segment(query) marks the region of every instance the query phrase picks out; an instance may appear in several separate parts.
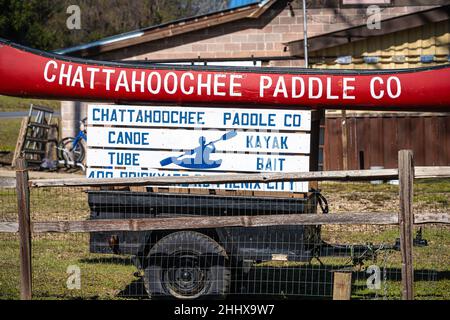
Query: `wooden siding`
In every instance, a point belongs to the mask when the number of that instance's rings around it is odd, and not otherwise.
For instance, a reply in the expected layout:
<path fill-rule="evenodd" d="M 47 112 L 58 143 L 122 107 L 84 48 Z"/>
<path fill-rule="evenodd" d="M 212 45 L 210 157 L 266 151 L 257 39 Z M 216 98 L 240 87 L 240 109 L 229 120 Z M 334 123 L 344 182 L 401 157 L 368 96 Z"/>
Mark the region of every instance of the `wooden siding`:
<path fill-rule="evenodd" d="M 395 168 L 397 164 L 397 151 L 403 149 L 412 149 L 414 153 L 415 165 L 420 166 L 450 166 L 450 115 L 423 116 L 407 115 L 397 116 L 393 115 L 385 116 L 370 115 L 366 116 L 351 116 L 346 118 L 348 170 L 363 169 L 368 169 L 373 166 L 381 166 L 385 168 Z M 343 144 L 342 140 L 343 118 L 337 117 L 328 117 L 326 120 L 324 154 L 324 170 L 340 170 L 344 169 L 343 156 Z"/>
<path fill-rule="evenodd" d="M 368 169 L 373 166 L 381 166 L 387 168 L 394 168 L 397 164 L 397 151 L 401 149 L 412 149 L 414 153 L 415 165 L 424 166 L 450 165 L 450 115 L 417 114 L 413 113 L 394 114 L 384 114 L 380 112 L 369 113 L 361 111 L 347 111 L 346 118 L 341 118 L 342 112 L 328 110 L 325 128 L 324 159 L 324 170 L 363 169 Z M 448 63 L 450 52 L 450 20 L 442 22 L 429 23 L 421 27 L 370 38 L 310 53 L 314 68 L 368 69 L 387 69 L 420 67 Z M 338 64 L 335 60 L 337 56 L 352 56 L 352 64 Z M 364 63 L 363 56 L 375 56 L 380 57 L 380 61 L 375 64 Z M 434 62 L 426 63 L 420 63 L 420 55 L 434 55 Z M 393 56 L 405 56 L 405 62 L 394 62 Z M 347 166 L 344 165 L 344 146 L 347 154 Z M 346 139 L 343 139 L 343 128 L 346 132 Z M 346 124 L 341 123 L 345 119 Z M 343 141 L 347 144 L 345 148 Z"/>

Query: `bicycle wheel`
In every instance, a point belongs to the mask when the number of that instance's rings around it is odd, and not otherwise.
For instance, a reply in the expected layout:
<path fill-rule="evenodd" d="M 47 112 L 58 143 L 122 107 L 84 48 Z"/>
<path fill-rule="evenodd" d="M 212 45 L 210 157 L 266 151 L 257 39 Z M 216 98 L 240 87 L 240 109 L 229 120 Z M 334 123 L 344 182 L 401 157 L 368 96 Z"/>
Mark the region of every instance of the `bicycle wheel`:
<path fill-rule="evenodd" d="M 73 144 L 76 138 L 72 137 L 67 137 L 65 138 L 59 142 L 57 149 L 58 158 L 59 160 L 68 161 L 81 162 L 84 160 L 85 154 L 84 146 L 82 145 L 81 140 L 74 148 Z"/>

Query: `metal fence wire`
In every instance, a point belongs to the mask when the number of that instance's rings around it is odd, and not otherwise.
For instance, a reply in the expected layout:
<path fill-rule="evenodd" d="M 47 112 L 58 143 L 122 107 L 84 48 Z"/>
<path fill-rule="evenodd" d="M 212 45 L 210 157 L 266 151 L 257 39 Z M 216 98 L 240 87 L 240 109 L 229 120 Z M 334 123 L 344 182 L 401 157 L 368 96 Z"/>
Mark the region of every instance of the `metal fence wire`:
<path fill-rule="evenodd" d="M 13 299 L 19 297 L 20 277 L 19 243 L 19 238 L 17 234 L 13 233 L 0 233 L 0 299 Z M 1 186 L 0 189 L 0 222 L 8 222 L 17 223 L 17 200 L 16 193 L 14 188 Z"/>
<path fill-rule="evenodd" d="M 93 299 L 218 298 L 235 297 L 251 299 L 265 297 L 280 299 L 329 299 L 333 297 L 334 283 L 338 275 L 351 275 L 350 295 L 352 299 L 401 299 L 401 255 L 399 251 L 399 228 L 394 225 L 261 225 L 251 226 L 251 218 L 267 215 L 279 216 L 281 220 L 288 215 L 313 213 L 324 214 L 326 203 L 333 214 L 352 212 L 379 214 L 398 210 L 398 186 L 390 183 L 344 183 L 326 182 L 320 184 L 321 192 L 312 192 L 307 195 L 267 196 L 212 194 L 207 191 L 141 187 L 99 188 L 73 187 L 31 188 L 30 202 L 32 223 L 45 222 L 96 220 L 119 221 L 130 219 L 184 218 L 187 225 L 172 230 L 162 222 L 151 231 L 110 231 L 75 233 L 33 233 L 33 297 L 37 299 L 56 298 L 66 299 L 75 298 Z M 415 228 L 416 235 L 414 253 L 415 299 L 449 299 L 450 285 L 448 271 L 450 248 L 448 227 L 441 225 L 428 225 Z M 17 298 L 19 294 L 19 280 L 18 237 L 14 234 L 0 234 L 0 298 Z M 416 183 L 414 209 L 421 212 L 448 212 L 450 201 L 450 182 L 441 180 Z M 15 189 L 1 189 L 0 220 L 5 221 L 17 221 Z M 198 217 L 205 220 L 209 217 L 231 217 L 235 220 L 244 222 L 243 226 L 190 227 L 189 222 Z"/>
<path fill-rule="evenodd" d="M 415 293 L 415 299 L 450 299 L 450 275 L 449 271 L 450 267 L 450 229 L 448 224 L 444 225 L 436 224 L 429 224 L 418 230 L 422 233 L 422 237 L 426 242 L 426 247 L 422 244 L 415 247 L 413 252 Z M 448 213 L 450 208 L 450 179 L 428 179 L 416 181 L 414 185 L 414 199 L 413 206 L 414 212 Z"/>

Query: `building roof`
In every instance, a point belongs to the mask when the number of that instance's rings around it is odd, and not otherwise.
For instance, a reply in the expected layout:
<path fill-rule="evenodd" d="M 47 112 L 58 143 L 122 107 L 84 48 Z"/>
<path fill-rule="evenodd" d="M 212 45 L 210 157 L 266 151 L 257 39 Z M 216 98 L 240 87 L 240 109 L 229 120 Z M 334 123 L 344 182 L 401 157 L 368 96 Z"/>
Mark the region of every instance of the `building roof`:
<path fill-rule="evenodd" d="M 232 3 L 228 9 L 197 16 L 182 19 L 125 33 L 109 37 L 96 41 L 63 49 L 56 50 L 55 53 L 63 55 L 82 56 L 88 56 L 124 48 L 130 46 L 174 36 L 204 28 L 247 18 L 257 18 L 263 14 L 268 8 L 274 4 L 277 0 L 241 0 L 242 6 L 239 2 Z"/>
<path fill-rule="evenodd" d="M 229 8 L 234 8 L 247 5 L 254 3 L 256 3 L 261 2 L 258 0 L 230 0 L 228 7 Z"/>
<path fill-rule="evenodd" d="M 313 52 L 341 45 L 371 37 L 383 35 L 422 26 L 428 23 L 450 20 L 450 5 L 445 5 L 434 8 L 409 14 L 387 19 L 381 21 L 383 27 L 379 29 L 369 29 L 365 23 L 361 25 L 308 38 L 308 51 Z M 304 57 L 304 41 L 302 39 L 286 43 L 292 56 Z"/>

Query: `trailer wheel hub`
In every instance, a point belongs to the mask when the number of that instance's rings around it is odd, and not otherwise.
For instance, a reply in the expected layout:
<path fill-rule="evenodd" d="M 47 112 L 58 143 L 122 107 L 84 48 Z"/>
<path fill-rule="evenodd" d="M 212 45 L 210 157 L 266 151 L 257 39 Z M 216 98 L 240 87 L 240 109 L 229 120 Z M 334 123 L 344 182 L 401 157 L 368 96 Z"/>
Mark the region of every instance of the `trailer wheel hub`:
<path fill-rule="evenodd" d="M 207 288 L 206 274 L 204 270 L 199 267 L 198 259 L 194 256 L 179 256 L 176 266 L 166 269 L 164 282 L 167 288 L 174 296 L 188 298 L 186 297 L 193 298 L 200 296 Z"/>

